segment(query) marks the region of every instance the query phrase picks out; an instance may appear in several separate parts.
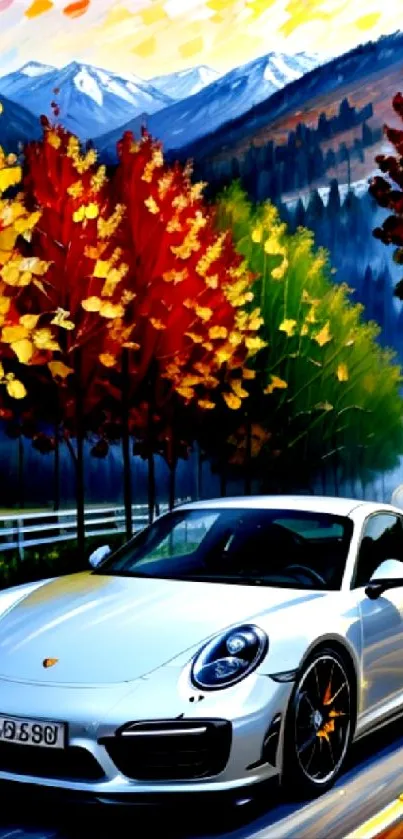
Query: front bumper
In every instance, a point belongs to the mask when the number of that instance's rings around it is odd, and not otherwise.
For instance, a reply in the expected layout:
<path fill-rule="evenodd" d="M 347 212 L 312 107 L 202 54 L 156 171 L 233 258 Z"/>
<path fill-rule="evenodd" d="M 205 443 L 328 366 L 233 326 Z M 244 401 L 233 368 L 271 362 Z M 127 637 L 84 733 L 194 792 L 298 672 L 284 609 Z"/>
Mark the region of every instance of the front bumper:
<path fill-rule="evenodd" d="M 68 723 L 68 749 L 56 756 L 29 752 L 35 747 L 7 745 L 8 753 L 0 748 L 0 780 L 47 787 L 102 801 L 132 799 L 142 800 L 193 793 L 233 792 L 268 779 L 281 771 L 281 746 L 283 722 L 293 684 L 278 684 L 266 675 L 253 674 L 235 687 L 222 691 L 202 693 L 194 689 L 182 669 L 168 666 L 147 677 L 124 685 L 78 686 L 49 685 L 0 680 L 0 714 L 46 720 L 62 721 Z M 163 773 L 142 771 L 143 762 L 138 757 L 140 738 L 130 736 L 124 741 L 125 760 L 116 757 L 118 739 L 132 721 L 141 729 L 141 747 L 147 757 L 147 744 L 162 756 Z M 273 719 L 280 720 L 276 730 L 276 746 L 269 761 L 262 754 L 263 745 Z M 177 732 L 164 739 L 164 754 L 155 747 L 156 724 L 160 731 L 162 723 Z M 197 741 L 197 728 L 206 728 L 211 734 L 217 722 L 222 741 Z M 216 762 L 205 759 L 207 745 Z M 136 760 L 130 761 L 131 742 Z M 196 739 L 189 741 L 189 726 Z M 183 748 L 183 731 L 185 727 L 187 740 Z M 181 755 L 176 766 L 173 753 Z"/>

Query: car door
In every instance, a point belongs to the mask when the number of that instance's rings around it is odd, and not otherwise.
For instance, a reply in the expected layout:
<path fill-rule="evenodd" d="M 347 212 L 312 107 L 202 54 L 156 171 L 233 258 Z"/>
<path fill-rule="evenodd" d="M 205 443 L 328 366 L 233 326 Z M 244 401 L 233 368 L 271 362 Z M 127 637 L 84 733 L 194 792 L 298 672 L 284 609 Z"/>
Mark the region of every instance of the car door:
<path fill-rule="evenodd" d="M 399 694 L 403 699 L 403 587 L 387 590 L 379 599 L 371 600 L 365 593 L 365 588 L 377 567 L 385 560 L 394 559 L 403 562 L 403 525 L 401 517 L 392 513 L 383 512 L 371 515 L 366 521 L 363 528 L 352 585 L 356 592 L 362 622 L 363 666 L 363 682 L 361 710 L 364 716 L 375 717 L 382 713 L 388 703 L 393 707 L 399 704 Z"/>

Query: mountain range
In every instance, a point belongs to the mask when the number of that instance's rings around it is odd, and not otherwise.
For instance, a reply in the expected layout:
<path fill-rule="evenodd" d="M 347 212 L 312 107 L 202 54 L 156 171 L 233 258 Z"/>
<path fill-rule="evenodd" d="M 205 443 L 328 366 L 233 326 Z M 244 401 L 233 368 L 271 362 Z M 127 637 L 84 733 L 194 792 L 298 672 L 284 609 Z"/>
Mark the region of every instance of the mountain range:
<path fill-rule="evenodd" d="M 176 149 L 196 140 L 217 129 L 225 122 L 247 112 L 253 106 L 263 101 L 292 82 L 300 78 L 317 66 L 319 58 L 302 53 L 291 56 L 280 53 L 271 53 L 231 71 L 212 82 L 190 97 L 183 99 L 151 116 L 144 114 L 140 122 L 145 125 L 152 135 L 162 140 L 166 150 Z M 124 129 L 138 133 L 140 119 L 136 118 L 117 130 L 113 130 L 99 140 L 99 148 L 109 156 L 113 157 L 115 146 Z"/>
<path fill-rule="evenodd" d="M 317 58 L 303 53 L 294 56 L 272 53 L 221 76 L 209 67 L 201 66 L 144 81 L 133 75 L 124 77 L 89 65 L 74 62 L 60 69 L 36 62 L 30 62 L 18 70 L 0 77 L 0 95 L 38 116 L 43 115 L 52 116 L 52 103 L 56 103 L 59 109 L 59 119 L 66 128 L 74 132 L 83 140 L 103 138 L 100 147 L 112 150 L 124 130 L 129 129 L 138 132 L 142 125 L 148 126 L 151 132 L 162 139 L 168 148 L 186 144 L 217 128 L 227 119 L 237 116 L 317 65 Z M 28 139 L 21 125 L 21 141 Z M 0 142 L 2 137 L 0 124 Z"/>
<path fill-rule="evenodd" d="M 9 146 L 17 139 L 23 142 L 37 135 L 35 117 L 42 113 L 51 113 L 51 102 L 56 101 L 60 108 L 60 121 L 84 140 L 93 139 L 105 162 L 116 161 L 116 143 L 126 129 L 138 135 L 143 125 L 155 137 L 161 140 L 169 155 L 198 160 L 226 156 L 230 159 L 254 144 L 265 144 L 274 135 L 275 142 L 284 142 L 299 121 L 313 126 L 322 112 L 333 113 L 338 107 L 341 97 L 348 97 L 358 107 L 369 102 L 374 102 L 374 118 L 380 126 L 383 119 L 390 117 L 390 98 L 402 85 L 403 33 L 397 33 L 360 46 L 325 63 L 321 63 L 317 57 L 302 52 L 292 56 L 273 52 L 220 76 L 208 67 L 202 66 L 144 81 L 135 76 L 125 77 L 88 65 L 72 63 L 61 69 L 31 62 L 19 70 L 0 77 L 0 98 L 4 112 L 0 122 L 0 142 Z M 359 171 L 356 179 L 365 178 L 366 172 Z"/>
<path fill-rule="evenodd" d="M 150 114 L 173 103 L 173 99 L 149 83 L 134 76 L 123 77 L 91 66 L 73 62 L 60 70 L 35 62 L 30 62 L 17 71 L 0 78 L 0 94 L 30 110 L 35 115 L 52 115 L 51 103 L 56 102 L 60 110 L 60 119 L 64 126 L 78 135 L 82 139 L 94 138 L 113 127 L 121 125 L 131 118 L 144 112 Z"/>

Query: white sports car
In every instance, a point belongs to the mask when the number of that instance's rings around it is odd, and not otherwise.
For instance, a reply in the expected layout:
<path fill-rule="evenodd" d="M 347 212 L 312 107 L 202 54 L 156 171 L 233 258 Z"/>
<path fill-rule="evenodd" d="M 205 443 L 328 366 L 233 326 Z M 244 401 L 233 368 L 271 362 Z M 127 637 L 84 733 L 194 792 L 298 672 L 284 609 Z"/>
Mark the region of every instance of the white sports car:
<path fill-rule="evenodd" d="M 329 788 L 341 770 L 352 740 L 362 737 L 403 712 L 403 513 L 392 506 L 344 499 L 295 496 L 224 499 L 187 504 L 163 516 L 115 553 L 97 552 L 88 571 L 0 592 L 0 779 L 62 789 L 105 801 L 151 800 L 154 794 L 225 792 L 235 797 L 272 776 L 280 776 L 306 795 Z"/>

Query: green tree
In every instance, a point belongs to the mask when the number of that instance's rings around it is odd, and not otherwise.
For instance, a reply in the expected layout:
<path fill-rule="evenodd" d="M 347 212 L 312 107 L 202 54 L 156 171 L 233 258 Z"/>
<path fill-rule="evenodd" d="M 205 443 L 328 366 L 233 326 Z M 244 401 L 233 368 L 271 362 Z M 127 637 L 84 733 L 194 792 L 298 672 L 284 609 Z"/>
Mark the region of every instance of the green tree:
<path fill-rule="evenodd" d="M 248 408 L 249 416 L 263 425 L 270 434 L 259 452 L 260 469 L 264 471 L 266 486 L 284 489 L 308 484 L 321 472 L 337 491 L 341 481 L 357 476 L 365 481 L 372 471 L 394 468 L 403 449 L 402 402 L 399 392 L 401 374 L 391 351 L 381 348 L 377 342 L 379 326 L 362 320 L 363 306 L 351 303 L 347 285 L 334 284 L 326 250 L 314 248 L 313 233 L 301 228 L 291 235 L 274 206 L 268 203 L 254 207 L 236 184 L 224 192 L 218 203 L 218 225 L 231 226 L 236 246 L 257 278 L 254 289 L 254 304 L 261 307 L 263 320 L 262 337 L 269 346 L 260 352 L 255 361 L 257 376 L 253 383 Z"/>

